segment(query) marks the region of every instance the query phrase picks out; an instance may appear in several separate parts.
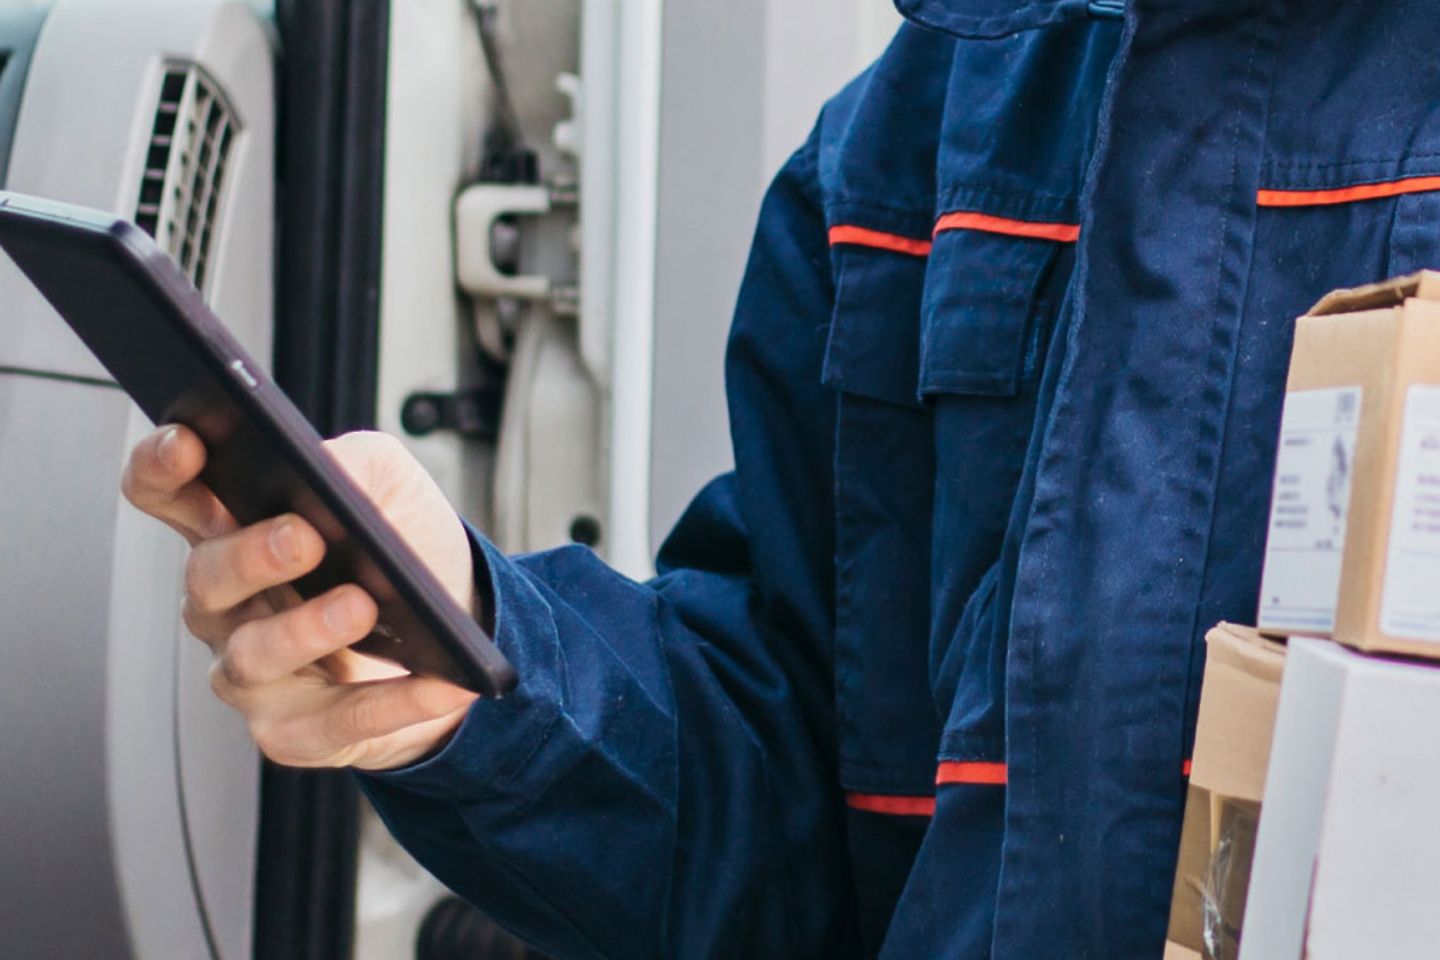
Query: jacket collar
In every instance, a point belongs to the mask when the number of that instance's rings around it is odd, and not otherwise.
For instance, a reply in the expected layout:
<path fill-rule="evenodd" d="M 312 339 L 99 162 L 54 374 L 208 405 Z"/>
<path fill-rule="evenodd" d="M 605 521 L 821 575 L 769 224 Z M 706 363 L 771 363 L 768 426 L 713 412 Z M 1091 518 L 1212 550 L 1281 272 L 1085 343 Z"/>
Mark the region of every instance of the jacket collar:
<path fill-rule="evenodd" d="M 997 38 L 1023 31 L 1097 16 L 1116 17 L 1123 11 L 1123 0 L 895 0 L 896 7 L 906 18 L 921 25 L 967 38 Z"/>

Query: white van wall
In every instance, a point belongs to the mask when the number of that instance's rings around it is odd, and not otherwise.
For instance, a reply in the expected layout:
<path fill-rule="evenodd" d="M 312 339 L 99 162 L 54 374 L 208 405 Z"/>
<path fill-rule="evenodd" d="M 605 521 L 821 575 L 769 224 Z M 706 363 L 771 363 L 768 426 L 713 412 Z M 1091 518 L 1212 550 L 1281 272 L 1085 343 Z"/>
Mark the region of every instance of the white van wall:
<path fill-rule="evenodd" d="M 665 0 L 663 29 L 653 382 L 648 541 L 651 557 L 696 490 L 732 465 L 723 387 L 723 347 L 759 207 L 769 180 L 807 136 L 823 103 L 881 52 L 900 23 L 890 0 L 737 0 L 719 5 L 710 0 Z"/>

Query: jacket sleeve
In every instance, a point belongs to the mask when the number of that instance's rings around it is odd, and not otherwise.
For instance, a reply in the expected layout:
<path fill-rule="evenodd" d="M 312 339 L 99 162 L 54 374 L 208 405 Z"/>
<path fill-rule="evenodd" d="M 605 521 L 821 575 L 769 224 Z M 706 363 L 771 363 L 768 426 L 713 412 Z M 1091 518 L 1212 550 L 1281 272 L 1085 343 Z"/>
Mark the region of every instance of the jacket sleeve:
<path fill-rule="evenodd" d="M 661 550 L 658 578 L 644 585 L 624 579 L 580 546 L 509 559 L 475 534 L 482 589 L 494 603 L 497 642 L 519 670 L 520 687 L 503 701 L 479 701 L 441 752 L 411 768 L 360 777 L 365 791 L 400 842 L 451 888 L 554 957 L 844 957 L 853 949 L 842 799 L 836 774 L 832 682 L 834 397 L 820 384 L 820 366 L 833 298 L 828 247 L 816 190 L 814 140 L 785 167 L 766 198 L 730 338 L 726 373 L 737 470 L 714 481 L 699 494 Z"/>

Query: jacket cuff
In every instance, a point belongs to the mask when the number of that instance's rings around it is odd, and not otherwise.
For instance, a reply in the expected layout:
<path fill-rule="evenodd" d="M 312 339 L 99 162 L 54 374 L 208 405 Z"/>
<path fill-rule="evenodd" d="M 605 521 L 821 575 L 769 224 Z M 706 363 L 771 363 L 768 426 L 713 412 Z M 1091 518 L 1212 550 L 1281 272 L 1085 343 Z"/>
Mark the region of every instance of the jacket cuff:
<path fill-rule="evenodd" d="M 552 610 L 527 573 L 498 550 L 468 522 L 463 523 L 471 544 L 482 623 L 493 623 L 493 640 L 518 672 L 516 688 L 501 699 L 477 699 L 449 741 L 439 751 L 411 765 L 386 771 L 358 772 L 359 776 L 424 796 L 456 803 L 474 802 L 503 793 L 528 768 L 531 757 L 539 749 L 563 714 L 564 666 Z"/>

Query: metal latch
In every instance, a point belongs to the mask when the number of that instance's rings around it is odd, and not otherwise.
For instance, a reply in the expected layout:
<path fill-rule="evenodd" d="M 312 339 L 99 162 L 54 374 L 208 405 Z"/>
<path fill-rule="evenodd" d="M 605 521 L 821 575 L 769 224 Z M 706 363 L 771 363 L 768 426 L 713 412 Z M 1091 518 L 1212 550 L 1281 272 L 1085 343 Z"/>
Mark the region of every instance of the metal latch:
<path fill-rule="evenodd" d="M 455 203 L 457 282 L 464 292 L 474 297 L 548 302 L 556 312 L 570 314 L 576 310 L 577 293 L 573 286 L 560 285 L 545 275 L 508 273 L 501 269 L 501 264 L 514 262 L 518 245 L 517 218 L 542 216 L 561 206 L 574 205 L 577 201 L 576 191 L 570 187 L 529 184 L 480 183 L 464 189 Z"/>

